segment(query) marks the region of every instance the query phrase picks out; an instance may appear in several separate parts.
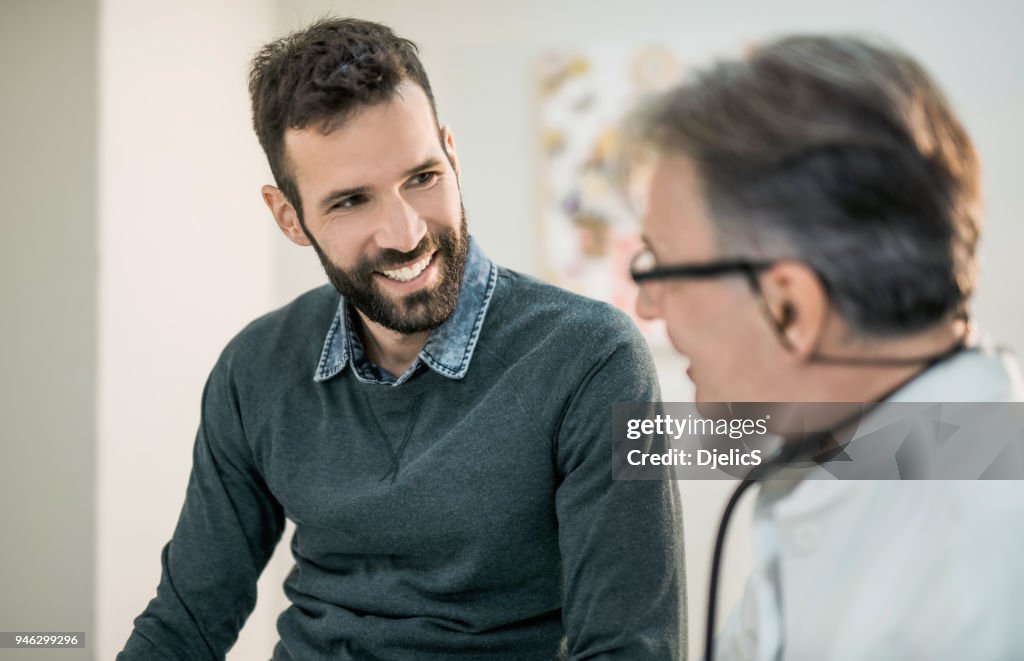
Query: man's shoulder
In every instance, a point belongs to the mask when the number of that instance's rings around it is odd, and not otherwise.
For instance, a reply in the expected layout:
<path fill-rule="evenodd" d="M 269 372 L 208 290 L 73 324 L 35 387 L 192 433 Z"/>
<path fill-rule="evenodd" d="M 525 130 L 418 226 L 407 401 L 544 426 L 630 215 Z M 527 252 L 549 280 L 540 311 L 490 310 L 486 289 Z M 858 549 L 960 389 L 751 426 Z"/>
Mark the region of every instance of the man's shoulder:
<path fill-rule="evenodd" d="M 536 318 L 556 317 L 563 325 L 595 327 L 602 333 L 615 332 L 633 336 L 637 327 L 625 312 L 607 303 L 574 293 L 520 272 L 499 266 L 498 272 L 499 282 L 505 281 L 506 289 L 506 310 L 518 317 Z"/>
<path fill-rule="evenodd" d="M 604 407 L 614 401 L 646 401 L 659 399 L 656 371 L 649 347 L 633 321 L 622 311 L 609 304 L 582 296 L 511 270 L 500 268 L 496 287 L 480 339 L 483 373 L 489 375 L 499 372 L 504 384 L 511 385 L 527 411 L 557 410 L 559 414 L 548 422 L 560 429 L 562 417 L 571 406 Z"/>
<path fill-rule="evenodd" d="M 227 345 L 223 351 L 221 361 L 236 366 L 241 363 L 256 371 L 272 368 L 276 371 L 283 371 L 294 365 L 312 374 L 338 306 L 339 296 L 336 290 L 329 284 L 309 290 L 285 305 L 261 316 L 246 325 Z"/>
<path fill-rule="evenodd" d="M 530 333 L 537 337 L 552 335 L 562 337 L 569 335 L 581 342 L 622 343 L 644 342 L 632 320 L 621 310 L 607 303 L 586 297 L 507 268 L 499 267 L 498 272 L 499 289 L 495 294 L 501 298 L 496 315 L 503 328 L 510 329 L 530 328 Z"/>

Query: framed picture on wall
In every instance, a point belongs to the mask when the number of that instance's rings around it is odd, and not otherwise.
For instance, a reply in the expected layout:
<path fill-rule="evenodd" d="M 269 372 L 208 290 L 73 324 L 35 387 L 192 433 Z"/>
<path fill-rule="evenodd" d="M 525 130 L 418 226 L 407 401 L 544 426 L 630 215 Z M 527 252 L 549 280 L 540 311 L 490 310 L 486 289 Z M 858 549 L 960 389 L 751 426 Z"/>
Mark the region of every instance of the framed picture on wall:
<path fill-rule="evenodd" d="M 540 59 L 537 95 L 540 105 L 539 137 L 541 154 L 540 211 L 545 277 L 551 282 L 581 294 L 613 304 L 631 316 L 654 347 L 667 345 L 663 324 L 639 319 L 634 312 L 637 290 L 628 275 L 629 260 L 639 248 L 639 217 L 637 181 L 627 164 L 622 122 L 631 108 L 647 94 L 664 89 L 680 78 L 680 57 L 668 49 L 656 47 L 603 47 L 586 50 L 547 53 Z"/>

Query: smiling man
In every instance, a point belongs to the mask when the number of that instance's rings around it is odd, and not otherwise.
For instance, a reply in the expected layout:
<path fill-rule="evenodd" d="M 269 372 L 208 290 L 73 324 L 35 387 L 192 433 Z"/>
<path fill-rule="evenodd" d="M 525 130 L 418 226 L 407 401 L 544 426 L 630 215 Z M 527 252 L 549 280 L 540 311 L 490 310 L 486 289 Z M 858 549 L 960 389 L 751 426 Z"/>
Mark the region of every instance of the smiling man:
<path fill-rule="evenodd" d="M 284 145 L 290 167 L 291 184 L 311 201 L 310 208 L 292 204 L 281 188 L 264 186 L 263 197 L 283 232 L 296 244 L 314 247 L 333 286 L 359 314 L 368 358 L 388 373 L 405 376 L 430 332 L 442 324 L 455 310 L 469 250 L 469 238 L 458 187 L 458 163 L 452 135 L 447 127 L 438 128 L 431 102 L 421 85 L 406 78 L 394 85 L 390 98 L 347 118 L 343 127 L 331 125 L 343 121 L 336 116 L 323 123 L 285 132 Z"/>
<path fill-rule="evenodd" d="M 285 236 L 315 249 L 331 283 L 251 323 L 226 348 L 207 382 L 185 504 L 173 536 L 164 550 L 158 593 L 141 615 L 119 659 L 222 659 L 255 603 L 257 579 L 281 536 L 286 518 L 297 524 L 290 548 L 296 563 L 283 588 L 292 605 L 280 615 L 274 660 L 363 659 L 677 659 L 685 645 L 681 519 L 671 481 L 612 481 L 611 404 L 618 400 L 657 400 L 658 392 L 650 354 L 629 319 L 611 307 L 564 292 L 493 264 L 466 231 L 454 137 L 437 121 L 431 90 L 413 45 L 382 25 L 332 18 L 270 44 L 254 60 L 250 83 L 255 128 L 277 184 L 263 187 L 263 198 Z"/>

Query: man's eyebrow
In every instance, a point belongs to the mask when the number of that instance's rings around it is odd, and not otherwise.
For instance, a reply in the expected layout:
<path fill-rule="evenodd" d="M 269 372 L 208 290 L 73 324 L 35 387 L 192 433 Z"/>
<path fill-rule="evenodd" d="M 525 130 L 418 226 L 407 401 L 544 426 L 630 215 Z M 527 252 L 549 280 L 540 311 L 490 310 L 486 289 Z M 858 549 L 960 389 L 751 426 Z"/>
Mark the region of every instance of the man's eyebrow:
<path fill-rule="evenodd" d="M 435 168 L 441 165 L 441 161 L 435 157 L 430 157 L 421 163 L 405 172 L 403 176 L 409 177 L 428 169 Z"/>
<path fill-rule="evenodd" d="M 354 195 L 365 195 L 369 190 L 369 186 L 360 186 L 356 187 L 333 191 L 325 196 L 320 203 L 320 207 L 323 212 L 327 211 L 338 201 Z M 442 164 L 439 158 L 431 157 L 422 162 L 403 173 L 402 177 L 409 177 L 428 169 L 435 168 Z"/>
<path fill-rule="evenodd" d="M 319 204 L 320 208 L 323 212 L 330 210 L 334 203 L 351 196 L 366 194 L 369 190 L 369 186 L 360 186 L 351 188 L 333 191 L 325 196 Z"/>

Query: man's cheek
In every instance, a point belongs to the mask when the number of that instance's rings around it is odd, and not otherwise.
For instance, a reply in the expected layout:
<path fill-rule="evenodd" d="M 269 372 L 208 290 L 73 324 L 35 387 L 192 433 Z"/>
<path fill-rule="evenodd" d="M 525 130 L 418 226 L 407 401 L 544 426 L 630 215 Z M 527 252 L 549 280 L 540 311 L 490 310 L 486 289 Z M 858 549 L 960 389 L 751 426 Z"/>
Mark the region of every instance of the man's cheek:
<path fill-rule="evenodd" d="M 694 330 L 692 320 L 688 324 L 686 319 L 682 315 L 674 314 L 668 314 L 665 318 L 667 334 L 672 345 L 676 351 L 688 357 L 690 356 L 689 350 L 691 342 L 688 336 Z"/>

